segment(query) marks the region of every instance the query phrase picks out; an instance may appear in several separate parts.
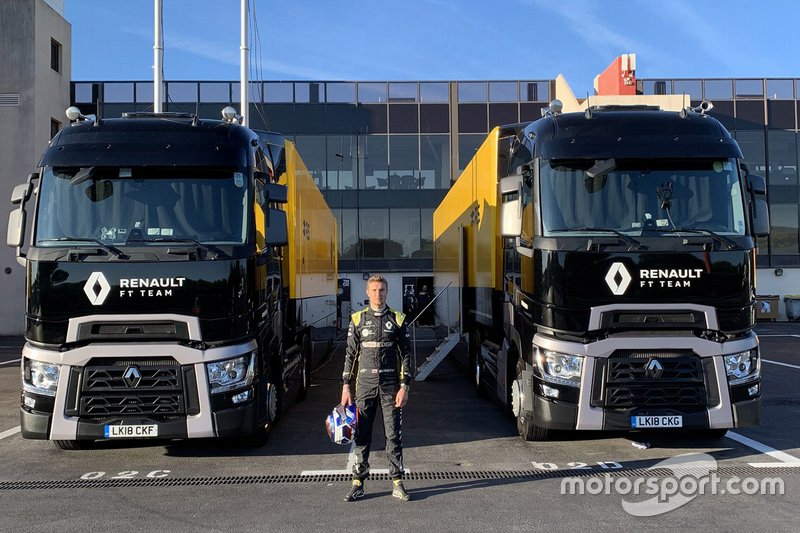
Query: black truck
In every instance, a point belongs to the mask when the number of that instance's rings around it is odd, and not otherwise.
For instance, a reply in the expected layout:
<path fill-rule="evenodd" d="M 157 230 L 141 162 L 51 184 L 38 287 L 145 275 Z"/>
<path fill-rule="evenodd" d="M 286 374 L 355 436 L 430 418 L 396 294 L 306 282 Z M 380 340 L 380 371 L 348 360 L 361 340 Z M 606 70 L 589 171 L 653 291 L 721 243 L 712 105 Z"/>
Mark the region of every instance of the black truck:
<path fill-rule="evenodd" d="M 761 390 L 759 345 L 754 326 L 756 239 L 769 231 L 764 179 L 750 174 L 738 146 L 728 131 L 702 108 L 671 113 L 647 106 L 597 107 L 575 113 L 560 113 L 556 101 L 543 118 L 531 123 L 499 127 L 492 131 L 434 214 L 434 253 L 437 290 L 452 284 L 438 304 L 437 316 L 446 324 L 469 333 L 469 367 L 478 392 L 495 395 L 516 420 L 520 435 L 527 440 L 547 440 L 552 430 L 619 430 L 683 428 L 709 437 L 720 437 L 730 428 L 759 423 Z"/>
<path fill-rule="evenodd" d="M 302 398 L 308 389 L 311 369 L 325 353 L 335 332 L 336 256 L 336 221 L 292 144 L 279 134 L 249 130 L 230 113 L 226 120 L 207 120 L 182 114 L 131 113 L 116 119 L 77 120 L 55 136 L 40 161 L 41 170 L 15 189 L 11 201 L 18 206 L 9 217 L 8 244 L 17 248 L 19 261 L 27 267 L 25 343 L 22 353 L 21 431 L 24 438 L 53 440 L 60 448 L 75 449 L 92 440 L 116 438 L 193 438 L 256 434 L 271 426 L 292 398 Z M 25 243 L 27 205 L 33 209 L 29 243 Z"/>

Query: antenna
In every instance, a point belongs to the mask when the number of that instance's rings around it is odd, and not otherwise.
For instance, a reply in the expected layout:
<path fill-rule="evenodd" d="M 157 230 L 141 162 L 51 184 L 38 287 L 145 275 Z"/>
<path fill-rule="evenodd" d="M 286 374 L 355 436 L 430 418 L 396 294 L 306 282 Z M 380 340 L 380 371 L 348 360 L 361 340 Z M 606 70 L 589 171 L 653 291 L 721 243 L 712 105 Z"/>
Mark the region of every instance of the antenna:
<path fill-rule="evenodd" d="M 248 16 L 249 0 L 241 0 L 240 43 L 240 110 L 242 118 L 242 124 L 249 128 L 249 102 L 248 98 L 249 94 L 248 77 L 249 62 L 248 31 Z"/>
<path fill-rule="evenodd" d="M 163 30 L 163 24 L 162 20 L 163 14 L 163 7 L 162 0 L 154 0 L 154 18 L 155 22 L 154 27 L 154 67 L 154 113 L 162 113 L 163 61 L 163 55 L 164 51 L 162 34 Z"/>

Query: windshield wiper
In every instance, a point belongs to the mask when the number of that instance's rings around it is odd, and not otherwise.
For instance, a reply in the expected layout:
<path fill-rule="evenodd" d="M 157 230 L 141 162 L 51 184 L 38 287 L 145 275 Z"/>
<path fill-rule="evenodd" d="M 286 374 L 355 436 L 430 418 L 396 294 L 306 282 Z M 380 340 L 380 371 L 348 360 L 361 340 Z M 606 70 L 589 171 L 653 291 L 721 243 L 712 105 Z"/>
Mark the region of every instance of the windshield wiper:
<path fill-rule="evenodd" d="M 225 258 L 231 258 L 228 254 L 222 250 L 212 245 L 206 244 L 192 238 L 165 238 L 161 238 L 144 240 L 142 242 L 174 243 L 181 244 L 191 244 L 198 248 L 202 249 L 209 253 L 213 254 L 213 259 L 217 259 L 221 256 Z"/>
<path fill-rule="evenodd" d="M 678 227 L 664 231 L 672 232 L 681 232 L 705 235 L 710 237 L 726 247 L 726 249 L 731 250 L 737 248 L 737 243 L 733 240 L 707 229 L 692 229 Z"/>
<path fill-rule="evenodd" d="M 629 245 L 629 249 L 637 250 L 641 249 L 641 243 L 635 239 L 615 229 L 610 228 L 594 227 L 583 226 L 575 228 L 551 230 L 551 233 L 560 233 L 576 231 L 582 231 L 605 232 L 613 233 Z"/>
<path fill-rule="evenodd" d="M 109 245 L 97 239 L 80 237 L 60 237 L 58 238 L 43 239 L 39 242 L 58 242 L 71 241 L 83 243 L 92 243 L 98 245 L 103 249 L 122 259 L 126 259 L 129 257 L 117 248 L 111 245 Z"/>

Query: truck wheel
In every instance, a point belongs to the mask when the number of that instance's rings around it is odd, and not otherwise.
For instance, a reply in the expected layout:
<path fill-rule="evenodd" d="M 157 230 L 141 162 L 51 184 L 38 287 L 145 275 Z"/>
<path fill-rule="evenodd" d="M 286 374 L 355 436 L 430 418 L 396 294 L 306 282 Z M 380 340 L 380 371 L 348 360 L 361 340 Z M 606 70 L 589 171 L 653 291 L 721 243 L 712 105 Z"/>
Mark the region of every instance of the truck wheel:
<path fill-rule="evenodd" d="M 516 377 L 511 385 L 511 409 L 516 421 L 517 429 L 521 438 L 526 441 L 545 441 L 549 439 L 550 435 L 550 430 L 536 425 L 533 419 L 533 413 L 526 412 L 523 407 L 525 390 L 524 392 L 523 379 L 524 362 L 520 359 L 517 363 L 517 370 Z"/>
<path fill-rule="evenodd" d="M 469 368 L 468 370 L 471 376 L 473 387 L 478 397 L 484 397 L 485 393 L 481 383 L 482 377 L 482 365 L 480 351 L 481 342 L 479 333 L 478 332 L 469 335 Z"/>
<path fill-rule="evenodd" d="M 275 383 L 274 374 L 267 379 L 266 390 L 266 401 L 267 427 L 272 427 L 280 418 L 283 407 L 283 388 L 282 383 Z"/>
<path fill-rule="evenodd" d="M 77 440 L 53 440 L 54 444 L 59 448 L 63 450 L 81 450 L 89 448 L 93 441 Z"/>
<path fill-rule="evenodd" d="M 308 338 L 308 336 L 304 335 L 301 341 L 301 358 L 300 363 L 301 367 L 300 371 L 301 375 L 300 378 L 301 380 L 299 389 L 297 395 L 297 401 L 300 402 L 306 399 L 311 383 L 311 344 Z"/>

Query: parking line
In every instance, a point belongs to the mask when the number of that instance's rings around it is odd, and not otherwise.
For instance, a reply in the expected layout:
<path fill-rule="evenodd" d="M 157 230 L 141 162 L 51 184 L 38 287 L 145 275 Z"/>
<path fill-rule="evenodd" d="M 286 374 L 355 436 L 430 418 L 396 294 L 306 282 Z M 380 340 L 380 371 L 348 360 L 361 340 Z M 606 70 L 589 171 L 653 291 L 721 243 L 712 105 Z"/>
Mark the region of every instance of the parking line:
<path fill-rule="evenodd" d="M 343 474 L 345 475 L 352 474 L 352 470 L 341 469 L 343 470 L 311 470 L 301 471 L 300 475 L 303 476 L 328 475 L 336 475 Z M 370 468 L 370 474 L 389 474 L 389 468 Z M 405 474 L 409 474 L 411 470 L 405 467 L 404 472 Z"/>
<path fill-rule="evenodd" d="M 800 462 L 792 463 L 788 463 L 781 462 L 777 463 L 748 463 L 748 465 L 757 468 L 800 468 Z"/>
<path fill-rule="evenodd" d="M 17 427 L 4 431 L 0 434 L 0 440 L 1 440 L 14 435 L 20 432 L 22 427 L 18 426 Z"/>
<path fill-rule="evenodd" d="M 784 465 L 789 464 L 793 466 L 796 464 L 800 466 L 800 459 L 781 451 L 775 449 L 764 444 L 729 430 L 725 436 L 731 439 L 780 461 Z M 756 463 L 748 463 L 753 465 Z"/>
<path fill-rule="evenodd" d="M 4 361 L 0 362 L 0 365 L 4 365 L 14 363 L 16 363 L 20 361 L 20 359 L 14 359 L 16 360 L 12 360 Z"/>
<path fill-rule="evenodd" d="M 763 359 L 762 358 L 762 362 L 788 367 L 798 369 L 800 370 L 800 366 L 774 361 Z"/>
<path fill-rule="evenodd" d="M 796 334 L 758 334 L 758 337 L 791 337 L 796 338 L 800 337 L 800 335 Z"/>

